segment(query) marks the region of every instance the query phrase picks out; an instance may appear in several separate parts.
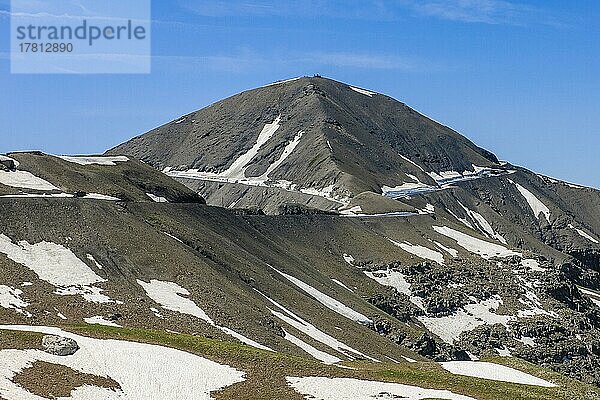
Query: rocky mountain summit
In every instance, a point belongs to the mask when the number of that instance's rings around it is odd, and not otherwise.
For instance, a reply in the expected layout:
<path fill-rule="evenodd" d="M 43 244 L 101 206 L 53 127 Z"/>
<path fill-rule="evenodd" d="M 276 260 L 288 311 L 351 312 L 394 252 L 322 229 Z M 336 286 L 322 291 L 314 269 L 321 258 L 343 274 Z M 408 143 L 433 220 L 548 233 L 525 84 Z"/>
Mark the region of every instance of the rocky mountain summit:
<path fill-rule="evenodd" d="M 13 365 L 0 371 L 0 399 L 29 398 L 27 392 L 49 397 L 36 383 L 40 375 L 73 377 L 70 382 L 99 382 L 93 390 L 61 381 L 65 391 L 94 390 L 98 398 L 191 398 L 247 399 L 430 398 L 457 399 L 599 399 L 600 375 L 600 191 L 540 175 L 498 159 L 457 133 L 385 95 L 320 77 L 287 80 L 236 95 L 142 135 L 99 156 L 54 156 L 41 153 L 11 153 L 0 157 L 0 322 L 0 365 Z M 79 351 L 59 357 L 42 351 L 43 334 L 77 343 Z M 204 383 L 184 390 L 185 381 Z M 144 386 L 149 376 L 161 384 Z"/>

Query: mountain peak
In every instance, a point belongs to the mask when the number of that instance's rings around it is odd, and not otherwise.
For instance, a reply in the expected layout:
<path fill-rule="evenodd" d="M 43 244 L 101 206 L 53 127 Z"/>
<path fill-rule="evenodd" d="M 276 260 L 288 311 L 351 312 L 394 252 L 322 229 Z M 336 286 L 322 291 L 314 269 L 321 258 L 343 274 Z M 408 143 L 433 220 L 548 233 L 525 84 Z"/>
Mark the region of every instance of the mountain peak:
<path fill-rule="evenodd" d="M 397 100 L 370 90 L 318 76 L 294 78 L 276 82 L 235 95 L 177 119 L 110 150 L 108 154 L 122 154 L 139 158 L 155 167 L 181 179 L 210 198 L 216 182 L 232 186 L 230 192 L 257 192 L 256 187 L 275 187 L 298 195 L 316 193 L 339 204 L 365 191 L 381 193 L 383 187 L 397 187 L 408 183 L 434 185 L 434 177 L 449 171 L 461 173 L 474 172 L 474 167 L 498 167 L 498 160 L 493 154 L 480 148 L 456 132 L 420 114 Z M 280 194 L 281 199 L 267 205 L 275 206 L 289 200 L 289 195 Z M 232 203 L 244 197 L 228 196 Z"/>

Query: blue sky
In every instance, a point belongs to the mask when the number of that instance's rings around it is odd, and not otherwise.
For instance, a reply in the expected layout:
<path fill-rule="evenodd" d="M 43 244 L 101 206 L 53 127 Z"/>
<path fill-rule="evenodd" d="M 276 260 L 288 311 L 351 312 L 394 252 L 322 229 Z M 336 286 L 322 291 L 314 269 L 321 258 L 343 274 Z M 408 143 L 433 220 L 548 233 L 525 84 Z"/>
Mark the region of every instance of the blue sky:
<path fill-rule="evenodd" d="M 0 0 L 0 133 L 0 152 L 35 149 L 51 153 L 99 153 L 136 135 L 237 92 L 280 79 L 316 73 L 389 95 L 453 128 L 504 159 L 551 176 L 600 188 L 600 23 L 600 2 L 593 0 L 564 1 L 484 0 L 384 0 L 211 1 L 189 0 L 152 1 L 152 73 L 148 75 L 10 75 L 9 53 L 9 0 Z"/>

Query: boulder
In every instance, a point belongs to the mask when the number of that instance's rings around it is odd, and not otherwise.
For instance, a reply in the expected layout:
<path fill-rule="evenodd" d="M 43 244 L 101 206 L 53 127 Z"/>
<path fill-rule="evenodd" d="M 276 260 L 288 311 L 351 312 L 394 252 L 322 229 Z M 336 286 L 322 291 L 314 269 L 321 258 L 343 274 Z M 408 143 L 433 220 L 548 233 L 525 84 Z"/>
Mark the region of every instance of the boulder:
<path fill-rule="evenodd" d="M 44 351 L 50 354 L 60 356 L 67 356 L 75 354 L 79 349 L 79 347 L 76 341 L 72 339 L 58 336 L 54 335 L 45 335 L 42 339 L 42 344 Z"/>

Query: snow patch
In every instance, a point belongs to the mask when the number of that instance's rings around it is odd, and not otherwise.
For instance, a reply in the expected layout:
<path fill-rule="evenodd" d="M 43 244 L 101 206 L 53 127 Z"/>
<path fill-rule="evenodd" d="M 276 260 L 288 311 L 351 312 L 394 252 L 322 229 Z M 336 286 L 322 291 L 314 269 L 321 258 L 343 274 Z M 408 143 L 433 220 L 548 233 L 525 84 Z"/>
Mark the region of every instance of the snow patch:
<path fill-rule="evenodd" d="M 288 332 L 284 330 L 284 338 L 293 344 L 300 348 L 313 357 L 318 360 L 326 364 L 334 364 L 342 361 L 341 359 L 319 350 L 309 344 L 294 336 Z"/>
<path fill-rule="evenodd" d="M 87 199 L 103 200 L 110 201 L 121 201 L 121 199 L 116 197 L 101 194 L 95 193 L 88 193 L 82 198 Z"/>
<path fill-rule="evenodd" d="M 343 257 L 344 261 L 350 265 L 354 265 L 353 264 L 355 260 L 353 256 L 345 253 L 344 252 Z"/>
<path fill-rule="evenodd" d="M 523 259 L 521 262 L 521 266 L 530 269 L 535 272 L 542 272 L 546 271 L 546 269 L 541 267 L 538 261 L 534 259 Z"/>
<path fill-rule="evenodd" d="M 119 162 L 125 162 L 129 161 L 129 158 L 125 156 L 56 156 L 59 158 L 69 162 L 81 165 L 91 165 L 114 166 Z"/>
<path fill-rule="evenodd" d="M 168 200 L 164 197 L 158 196 L 151 193 L 146 193 L 147 196 L 155 202 L 160 203 L 168 203 Z"/>
<path fill-rule="evenodd" d="M 531 347 L 535 347 L 536 345 L 535 341 L 533 338 L 525 336 L 521 336 L 521 338 L 520 339 L 516 339 L 517 341 L 522 343 L 527 346 Z"/>
<path fill-rule="evenodd" d="M 410 296 L 412 295 L 411 288 L 410 290 L 411 285 L 406 279 L 405 275 L 395 270 L 391 269 L 386 270 L 372 271 L 364 271 L 365 275 L 381 284 L 382 285 L 392 287 L 396 289 L 400 293 Z"/>
<path fill-rule="evenodd" d="M 5 161 L 3 162 L 10 161 L 8 162 L 12 161 L 16 169 L 17 168 L 18 168 L 20 164 L 18 161 L 10 157 L 2 155 L 0 155 L 0 162 Z"/>
<path fill-rule="evenodd" d="M 469 304 L 460 309 L 451 315 L 437 318 L 424 316 L 417 317 L 418 320 L 424 324 L 427 329 L 447 343 L 452 344 L 458 339 L 462 333 L 471 331 L 479 326 L 486 325 L 502 324 L 508 328 L 508 322 L 516 318 L 512 316 L 502 315 L 495 314 L 496 311 L 503 302 L 499 296 L 494 296 L 487 300 Z"/>
<path fill-rule="evenodd" d="M 410 163 L 419 169 L 423 172 L 425 172 L 425 170 L 421 166 L 410 159 L 401 154 L 398 154 L 401 158 Z M 418 182 L 418 179 L 417 180 Z"/>
<path fill-rule="evenodd" d="M 263 145 L 267 143 L 270 139 L 280 127 L 281 114 L 273 122 L 265 125 L 260 133 L 254 145 L 245 153 L 241 155 L 232 163 L 228 169 L 219 173 L 205 172 L 201 172 L 196 169 L 192 169 L 185 171 L 172 171 L 170 167 L 165 168 L 163 172 L 170 176 L 175 177 L 194 179 L 199 179 L 219 181 L 233 183 L 240 183 L 253 184 L 245 180 L 253 178 L 245 178 L 245 172 L 248 165 L 257 154 Z M 254 184 L 258 185 L 259 183 Z"/>
<path fill-rule="evenodd" d="M 281 114 L 271 123 L 265 125 L 261 132 L 260 132 L 256 142 L 252 148 L 237 158 L 227 170 L 219 174 L 221 176 L 236 179 L 241 179 L 245 178 L 245 173 L 246 167 L 250 162 L 258 153 L 260 149 L 275 133 L 280 128 Z"/>
<path fill-rule="evenodd" d="M 529 308 L 525 310 L 519 310 L 516 315 L 520 318 L 527 318 L 539 315 L 543 315 L 548 316 L 554 318 L 558 318 L 559 316 L 556 312 L 552 311 L 547 311 L 542 308 L 542 304 L 538 297 L 533 290 L 534 286 L 534 283 L 529 282 L 523 278 L 519 277 L 523 283 L 525 292 L 524 298 L 519 298 L 519 302 Z"/>
<path fill-rule="evenodd" d="M 589 297 L 591 301 L 599 307 L 600 307 L 600 293 L 595 292 L 591 290 L 582 287 L 578 287 L 580 291 Z"/>
<path fill-rule="evenodd" d="M 350 87 L 350 89 L 361 94 L 365 95 L 369 97 L 374 97 L 372 96 L 377 94 L 378 93 L 367 90 L 355 87 Z"/>
<path fill-rule="evenodd" d="M 276 311 L 271 309 L 270 310 L 273 315 L 314 340 L 321 343 L 334 350 L 351 358 L 353 358 L 359 355 L 376 362 L 379 361 L 362 353 L 352 348 L 319 329 L 284 307 L 267 296 L 261 293 L 266 299 L 283 312 Z"/>
<path fill-rule="evenodd" d="M 401 248 L 405 251 L 423 259 L 430 260 L 442 265 L 444 264 L 444 259 L 443 254 L 436 251 L 420 245 L 414 245 L 406 241 L 402 243 L 397 242 L 391 239 L 387 239 L 392 243 L 397 246 Z"/>
<path fill-rule="evenodd" d="M 486 259 L 489 259 L 493 257 L 498 257 L 503 258 L 513 256 L 518 256 L 522 257 L 522 254 L 511 250 L 503 246 L 482 240 L 445 226 L 433 226 L 433 228 L 436 232 L 452 239 L 456 240 L 458 245 L 471 252 L 477 254 Z"/>
<path fill-rule="evenodd" d="M 441 249 L 449 254 L 453 257 L 455 258 L 458 257 L 459 253 L 457 250 L 446 246 L 436 241 L 434 241 L 434 244 Z"/>
<path fill-rule="evenodd" d="M 338 280 L 331 278 L 331 280 L 342 287 L 351 292 L 353 292 L 353 290 L 348 287 L 343 283 Z"/>
<path fill-rule="evenodd" d="M 431 399 L 458 400 L 475 400 L 474 398 L 462 395 L 456 394 L 447 390 L 428 389 L 396 383 L 391 383 L 345 378 L 307 377 L 287 377 L 287 383 L 299 393 L 307 398 L 318 400 L 357 400 L 390 399 L 418 400 Z"/>
<path fill-rule="evenodd" d="M 108 320 L 101 316 L 93 316 L 95 317 L 84 318 L 84 321 L 89 324 L 101 325 L 106 326 L 117 327 L 121 327 L 121 325 L 120 325 Z"/>
<path fill-rule="evenodd" d="M 37 332 L 75 339 L 81 349 L 73 355 L 64 357 L 52 355 L 40 350 L 0 350 L 0 396 L 12 399 L 30 399 L 39 398 L 12 381 L 14 376 L 38 361 L 61 365 L 83 373 L 111 378 L 120 385 L 121 390 L 115 391 L 104 388 L 85 386 L 72 393 L 72 398 L 91 400 L 129 400 L 146 399 L 185 400 L 190 399 L 211 400 L 211 393 L 244 380 L 244 373 L 193 354 L 162 346 L 116 340 L 94 339 L 73 334 L 56 328 L 23 326 L 0 326 L 3 330 Z"/>
<path fill-rule="evenodd" d="M 497 364 L 486 362 L 460 361 L 442 362 L 441 367 L 453 374 L 505 382 L 546 387 L 556 387 L 556 385 L 550 382 L 512 368 Z"/>
<path fill-rule="evenodd" d="M 550 222 L 550 211 L 546 205 L 538 199 L 535 195 L 525 188 L 519 184 L 509 179 L 509 182 L 516 186 L 517 189 L 526 200 L 529 206 L 538 220 L 540 219 L 540 214 L 543 214 L 547 221 Z"/>
<path fill-rule="evenodd" d="M 400 293 L 407 295 L 412 303 L 422 310 L 425 311 L 422 298 L 412 295 L 411 284 L 406 279 L 405 275 L 394 269 L 386 269 L 388 270 L 370 271 L 364 271 L 365 275 L 382 285 L 394 288 Z"/>
<path fill-rule="evenodd" d="M 148 283 L 137 279 L 137 282 L 145 291 L 148 296 L 163 308 L 172 311 L 193 316 L 198 318 L 246 344 L 260 349 L 272 351 L 271 349 L 256 342 L 234 331 L 229 328 L 217 325 L 207 314 L 190 299 L 182 296 L 189 296 L 191 293 L 186 289 L 173 282 L 169 282 L 152 280 Z"/>
<path fill-rule="evenodd" d="M 329 140 L 326 140 L 328 147 L 331 153 L 332 151 L 333 153 L 333 149 Z"/>
<path fill-rule="evenodd" d="M 102 270 L 104 269 L 102 265 L 96 261 L 94 257 L 90 254 L 86 254 L 86 258 L 94 263 L 96 267 L 100 270 Z"/>
<path fill-rule="evenodd" d="M 425 184 L 420 182 L 414 183 L 409 182 L 394 187 L 384 186 L 381 189 L 383 196 L 391 198 L 409 197 L 434 192 L 439 190 L 439 188 Z"/>
<path fill-rule="evenodd" d="M 26 194 L 8 195 L 1 195 L 0 198 L 73 198 L 74 196 L 70 194 L 63 193 L 53 194 L 36 194 L 24 193 Z"/>
<path fill-rule="evenodd" d="M 462 218 L 458 216 L 450 210 L 448 209 L 445 210 L 450 214 L 457 220 L 461 222 L 461 223 L 469 228 L 474 229 L 472 230 L 477 231 L 477 228 L 469 221 L 465 218 Z"/>
<path fill-rule="evenodd" d="M 600 242 L 596 239 L 594 238 L 586 232 L 582 230 L 577 228 L 571 224 L 569 224 L 568 227 L 575 230 L 580 236 L 596 244 L 599 244 Z"/>
<path fill-rule="evenodd" d="M 8 258 L 32 270 L 40 279 L 49 283 L 57 288 L 56 294 L 63 295 L 82 295 L 88 302 L 105 303 L 111 302 L 110 298 L 101 294 L 102 289 L 92 286 L 96 283 L 107 281 L 100 277 L 86 264 L 78 258 L 68 249 L 60 245 L 44 241 L 33 245 L 24 240 L 15 244 L 6 236 L 0 233 L 0 253 L 4 253 Z"/>
<path fill-rule="evenodd" d="M 287 144 L 278 160 L 277 160 L 272 164 L 268 167 L 264 174 L 257 178 L 248 178 L 251 179 L 255 179 L 260 181 L 264 181 L 268 180 L 270 174 L 280 166 L 289 156 L 295 149 L 298 145 L 305 131 L 299 131 L 294 138 L 294 139 Z"/>
<path fill-rule="evenodd" d="M 276 81 L 272 83 L 262 86 L 264 87 L 268 87 L 283 84 L 298 80 L 302 78 L 303 77 L 294 77 L 296 78 L 291 78 L 289 79 Z"/>
<path fill-rule="evenodd" d="M 284 277 L 289 281 L 310 295 L 323 305 L 333 311 L 347 318 L 364 325 L 368 325 L 372 322 L 369 318 L 360 313 L 355 311 L 337 300 L 323 293 L 302 281 L 292 276 L 282 272 L 273 267 L 270 267 Z"/>
<path fill-rule="evenodd" d="M 503 236 L 498 233 L 496 233 L 491 225 L 482 215 L 475 211 L 471 210 L 466 207 L 458 200 L 458 203 L 472 220 L 476 222 L 480 229 L 478 229 L 488 237 L 492 239 L 495 239 L 499 241 L 504 244 L 508 244 L 506 240 Z"/>
<path fill-rule="evenodd" d="M 173 235 L 166 232 L 163 232 L 164 234 L 173 239 L 183 244 L 185 243 L 180 239 Z"/>
<path fill-rule="evenodd" d="M 18 171 L 0 171 L 0 184 L 7 186 L 18 188 L 42 191 L 59 191 L 60 189 L 47 181 L 34 175 L 30 172 L 17 170 Z"/>
<path fill-rule="evenodd" d="M 20 296 L 24 293 L 20 289 L 16 289 L 5 285 L 0 285 L 0 307 L 7 309 L 15 309 L 18 313 L 26 315 L 31 315 L 22 309 L 26 308 L 30 304 L 22 300 Z"/>
<path fill-rule="evenodd" d="M 474 180 L 482 178 L 498 176 L 514 173 L 516 171 L 510 171 L 486 167 L 480 167 L 472 164 L 473 171 L 462 171 L 464 172 L 452 171 L 430 172 L 427 174 L 434 179 L 439 186 L 447 187 L 455 183 Z"/>
<path fill-rule="evenodd" d="M 362 214 L 362 207 L 359 205 L 358 205 L 350 208 L 341 210 L 340 213 L 341 215 L 350 216 L 357 216 Z"/>
<path fill-rule="evenodd" d="M 165 309 L 183 314 L 187 314 L 198 318 L 214 326 L 214 321 L 200 308 L 191 300 L 182 296 L 189 296 L 191 292 L 173 282 L 167 282 L 156 280 L 152 280 L 148 283 L 138 279 L 137 282 L 145 291 L 148 296 L 155 302 L 160 305 Z"/>
<path fill-rule="evenodd" d="M 510 350 L 505 346 L 502 348 L 495 348 L 496 351 L 500 357 L 512 357 L 512 354 Z"/>

